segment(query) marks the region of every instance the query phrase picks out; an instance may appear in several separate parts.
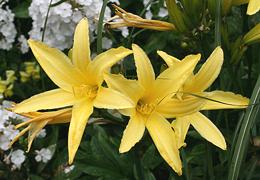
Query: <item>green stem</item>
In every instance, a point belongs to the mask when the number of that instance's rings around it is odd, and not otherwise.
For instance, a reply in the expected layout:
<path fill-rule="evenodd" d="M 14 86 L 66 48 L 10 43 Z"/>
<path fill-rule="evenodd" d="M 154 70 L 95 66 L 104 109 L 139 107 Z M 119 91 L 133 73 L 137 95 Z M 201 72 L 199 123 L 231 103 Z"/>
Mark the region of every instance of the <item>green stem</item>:
<path fill-rule="evenodd" d="M 216 11 L 215 26 L 215 47 L 220 46 L 221 46 L 221 0 L 216 0 Z"/>
<path fill-rule="evenodd" d="M 102 37 L 103 27 L 103 23 L 105 11 L 108 1 L 109 0 L 104 0 L 103 3 L 99 17 L 98 25 L 97 34 L 97 52 L 99 55 L 102 51 Z"/>
<path fill-rule="evenodd" d="M 47 25 L 48 18 L 50 9 L 51 8 L 52 0 L 50 0 L 47 12 L 44 24 L 43 32 L 42 33 L 42 37 L 41 41 L 43 42 L 44 40 L 45 32 Z"/>

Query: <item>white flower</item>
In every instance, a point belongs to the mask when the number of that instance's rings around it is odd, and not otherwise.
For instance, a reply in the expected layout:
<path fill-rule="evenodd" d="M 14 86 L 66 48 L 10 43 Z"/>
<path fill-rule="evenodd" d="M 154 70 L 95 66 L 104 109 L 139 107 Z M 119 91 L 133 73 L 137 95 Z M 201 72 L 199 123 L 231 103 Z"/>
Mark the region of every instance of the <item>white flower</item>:
<path fill-rule="evenodd" d="M 2 4 L 0 4 L 0 49 L 6 50 L 10 50 L 12 47 L 15 40 L 15 39 L 17 32 L 14 23 L 13 24 L 14 19 L 14 15 L 11 10 L 10 10 L 8 6 L 5 7 L 5 9 L 2 9 Z"/>
<path fill-rule="evenodd" d="M 19 49 L 20 47 L 21 52 L 24 54 L 28 52 L 29 48 L 28 43 L 27 45 L 27 40 L 24 35 L 20 35 L 20 38 L 19 36 L 18 40 L 20 44 Z"/>
<path fill-rule="evenodd" d="M 104 0 L 75 0 L 74 3 L 77 3 L 76 8 L 70 4 L 70 1 L 66 1 L 50 9 L 48 20 L 45 32 L 44 42 L 51 46 L 58 48 L 62 50 L 66 49 L 72 46 L 73 34 L 76 25 L 83 17 L 87 17 L 89 21 L 90 35 L 90 39 L 94 40 L 99 14 Z M 29 14 L 32 18 L 33 22 L 32 24 L 33 26 L 31 31 L 29 32 L 30 38 L 40 40 L 43 32 L 44 23 L 46 16 L 48 8 L 49 3 L 44 0 L 33 0 L 29 8 Z M 105 21 L 111 17 L 111 12 L 108 7 L 105 12 L 105 18 L 104 16 Z M 58 2 L 60 0 L 53 0 L 52 3 Z"/>
<path fill-rule="evenodd" d="M 24 151 L 23 151 L 19 149 L 18 149 L 12 152 L 11 153 L 11 157 L 10 159 L 11 161 L 14 165 L 14 167 L 18 168 L 19 170 L 22 164 L 25 160 L 25 158 Z"/>
<path fill-rule="evenodd" d="M 150 10 L 145 13 L 145 18 L 148 19 L 152 19 L 153 14 L 152 13 Z"/>
<path fill-rule="evenodd" d="M 73 165 L 65 167 L 64 171 L 66 174 L 72 171 L 75 167 L 75 165 Z"/>
<path fill-rule="evenodd" d="M 46 129 L 41 129 L 41 130 L 37 136 L 39 138 L 44 138 L 46 135 Z"/>
<path fill-rule="evenodd" d="M 158 16 L 160 17 L 164 17 L 168 15 L 168 10 L 165 8 L 160 8 L 159 11 Z"/>
<path fill-rule="evenodd" d="M 10 140 L 8 139 L 9 138 L 3 135 L 0 135 L 0 149 L 4 151 L 5 151 L 9 149 L 9 146 L 8 146 L 10 142 Z"/>
<path fill-rule="evenodd" d="M 35 159 L 37 162 L 41 162 L 41 161 L 45 163 L 47 163 L 52 157 L 52 153 L 50 149 L 46 148 L 42 148 L 41 150 L 35 150 L 35 151 L 37 155 L 36 154 Z"/>
<path fill-rule="evenodd" d="M 112 40 L 107 38 L 108 37 L 103 37 L 102 40 L 102 46 L 104 49 L 108 49 L 112 47 L 112 42 L 113 44 Z"/>

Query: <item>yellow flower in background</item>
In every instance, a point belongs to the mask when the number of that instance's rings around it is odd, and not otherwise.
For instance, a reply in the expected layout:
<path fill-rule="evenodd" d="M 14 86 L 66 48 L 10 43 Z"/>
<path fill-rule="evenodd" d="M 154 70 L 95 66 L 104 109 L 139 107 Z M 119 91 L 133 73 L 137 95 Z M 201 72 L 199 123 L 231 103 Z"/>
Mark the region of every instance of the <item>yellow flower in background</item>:
<path fill-rule="evenodd" d="M 48 124 L 55 124 L 66 123 L 70 122 L 72 113 L 72 109 L 70 108 L 61 109 L 61 110 L 46 112 L 33 112 L 25 113 L 21 113 L 19 114 L 26 117 L 30 119 L 17 125 L 16 128 L 19 128 L 27 125 L 27 127 L 22 130 L 12 141 L 9 146 L 11 146 L 22 136 L 27 132 L 28 132 L 28 146 L 27 153 L 30 149 L 33 141 L 44 127 Z"/>
<path fill-rule="evenodd" d="M 68 138 L 69 164 L 72 163 L 84 132 L 89 117 L 93 111 L 93 107 L 112 109 L 121 109 L 134 107 L 132 101 L 122 94 L 112 89 L 102 87 L 101 85 L 103 81 L 103 73 L 109 69 L 114 64 L 126 56 L 132 53 L 132 51 L 123 47 L 114 48 L 100 54 L 91 61 L 90 52 L 88 23 L 87 19 L 82 19 L 76 27 L 74 37 L 74 42 L 72 50 L 72 59 L 71 59 L 57 49 L 49 47 L 43 43 L 32 40 L 29 40 L 28 42 L 38 62 L 50 78 L 59 88 L 36 95 L 18 104 L 14 107 L 14 111 L 18 113 L 23 113 L 36 111 L 44 109 L 53 109 L 72 106 L 72 116 L 69 129 Z"/>
<path fill-rule="evenodd" d="M 15 72 L 12 70 L 8 70 L 4 73 L 6 73 L 6 80 L 2 80 L 0 76 L 0 96 L 2 93 L 5 97 L 9 97 L 13 95 L 13 85 L 16 79 L 17 79 L 15 75 Z"/>
<path fill-rule="evenodd" d="M 37 66 L 35 62 L 26 62 L 24 63 L 25 69 L 25 71 L 20 71 L 21 82 L 26 82 L 31 78 L 35 80 L 38 79 L 40 79 L 40 67 L 38 65 Z"/>
<path fill-rule="evenodd" d="M 170 123 L 166 120 L 159 109 L 160 106 L 166 104 L 170 98 L 182 85 L 191 74 L 196 64 L 200 58 L 200 55 L 189 56 L 174 68 L 169 68 L 163 72 L 155 79 L 155 75 L 149 59 L 143 50 L 136 45 L 132 45 L 132 48 L 134 56 L 138 80 L 129 80 L 120 75 L 105 74 L 105 80 L 108 86 L 109 87 L 121 92 L 131 98 L 135 105 L 135 107 L 127 109 L 120 110 L 121 113 L 130 117 L 127 127 L 124 131 L 119 150 L 121 154 L 128 151 L 142 138 L 146 127 L 147 128 L 160 154 L 171 167 L 175 171 L 180 175 L 182 174 L 182 166 L 176 141 L 177 141 L 173 130 Z M 183 112 L 186 111 L 190 111 L 189 107 L 187 108 L 182 108 L 177 105 L 176 108 Z"/>
<path fill-rule="evenodd" d="M 175 30 L 175 26 L 172 24 L 167 22 L 156 20 L 150 20 L 141 18 L 141 17 L 131 13 L 126 12 L 126 11 L 119 7 L 113 4 L 113 6 L 115 9 L 116 16 L 113 17 L 106 25 L 110 28 L 130 27 L 134 27 L 141 28 L 156 30 L 161 31 L 166 31 Z M 117 21 L 114 20 L 119 20 Z"/>
<path fill-rule="evenodd" d="M 226 92 L 217 90 L 210 92 L 205 92 L 205 90 L 211 86 L 211 85 L 219 75 L 224 58 L 223 52 L 221 48 L 217 47 L 195 75 L 193 74 L 189 77 L 174 98 L 168 103 L 159 107 L 165 117 L 177 118 L 171 123 L 176 133 L 179 148 L 185 145 L 184 141 L 190 124 L 199 132 L 201 136 L 215 145 L 225 150 L 227 145 L 223 136 L 216 126 L 205 116 L 198 110 L 230 109 L 235 109 L 246 108 L 249 102 L 249 99 L 231 92 Z M 199 99 L 203 100 L 203 97 L 205 97 L 204 102 L 196 112 L 191 112 L 187 115 L 183 114 L 176 115 L 175 108 L 176 104 L 185 106 L 195 94 L 202 97 L 195 100 L 193 103 L 199 102 Z M 158 53 L 165 61 L 169 67 L 174 67 L 183 61 L 181 61 L 176 58 L 169 55 L 162 51 L 158 51 Z"/>
<path fill-rule="evenodd" d="M 260 1 L 258 0 L 234 0 L 231 2 L 235 5 L 239 5 L 248 3 L 247 12 L 248 15 L 252 15 L 256 13 L 260 10 Z"/>

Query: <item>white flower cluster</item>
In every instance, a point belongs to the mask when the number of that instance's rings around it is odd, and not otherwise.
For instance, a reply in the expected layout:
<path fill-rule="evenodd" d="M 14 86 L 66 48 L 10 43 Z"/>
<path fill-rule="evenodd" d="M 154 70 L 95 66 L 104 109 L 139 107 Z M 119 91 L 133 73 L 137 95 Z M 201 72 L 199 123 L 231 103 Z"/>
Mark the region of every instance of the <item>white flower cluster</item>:
<path fill-rule="evenodd" d="M 14 23 L 14 15 L 7 5 L 4 4 L 8 2 L 6 1 L 1 1 L 0 6 L 0 49 L 6 50 L 10 50 L 11 49 L 13 45 L 12 44 L 14 43 L 17 32 Z"/>
<path fill-rule="evenodd" d="M 19 47 L 22 53 L 24 54 L 28 52 L 29 51 L 29 47 L 27 41 L 27 40 L 24 35 L 20 35 L 18 39 L 19 45 Z"/>
<path fill-rule="evenodd" d="M 10 142 L 14 139 L 15 136 L 19 134 L 19 130 L 17 130 L 13 127 L 15 127 L 10 120 L 11 119 L 17 119 L 15 118 L 24 119 L 20 116 L 19 116 L 12 112 L 5 110 L 3 106 L 0 106 L 0 149 L 4 151 L 8 150 L 9 148 L 8 146 Z"/>
<path fill-rule="evenodd" d="M 160 7 L 158 14 L 153 14 L 151 10 L 151 6 L 155 3 L 156 3 L 158 2 L 150 3 L 151 0 L 143 0 L 144 7 L 145 6 L 147 6 L 145 17 L 147 19 L 152 19 L 152 17 L 156 15 L 156 16 L 160 17 L 164 17 L 168 15 L 168 12 L 166 8 L 166 4 L 164 2 L 163 7 Z"/>
<path fill-rule="evenodd" d="M 41 150 L 35 150 L 36 154 L 35 159 L 37 162 L 41 162 L 46 163 L 51 159 L 53 154 L 50 149 L 46 148 L 42 148 Z"/>
<path fill-rule="evenodd" d="M 58 48 L 62 50 L 68 48 L 72 46 L 73 34 L 76 25 L 83 17 L 87 17 L 89 21 L 90 33 L 90 37 L 93 41 L 99 15 L 103 2 L 103 0 L 75 0 L 71 1 L 64 2 L 54 7 L 50 8 L 47 24 L 45 31 L 44 41 L 49 45 Z M 40 40 L 42 36 L 44 24 L 48 9 L 49 1 L 43 0 L 33 0 L 29 8 L 29 14 L 32 18 L 33 22 L 33 26 L 31 31 L 29 32 L 30 38 Z M 110 18 L 111 11 L 107 8 L 105 12 L 105 20 Z M 53 4 L 60 0 L 53 0 L 52 3 Z"/>
<path fill-rule="evenodd" d="M 12 163 L 11 171 L 12 169 L 12 171 L 18 169 L 20 169 L 23 162 L 25 161 L 26 157 L 24 154 L 24 151 L 19 149 L 12 151 L 6 156 L 5 154 L 4 161 L 6 164 L 10 164 Z"/>

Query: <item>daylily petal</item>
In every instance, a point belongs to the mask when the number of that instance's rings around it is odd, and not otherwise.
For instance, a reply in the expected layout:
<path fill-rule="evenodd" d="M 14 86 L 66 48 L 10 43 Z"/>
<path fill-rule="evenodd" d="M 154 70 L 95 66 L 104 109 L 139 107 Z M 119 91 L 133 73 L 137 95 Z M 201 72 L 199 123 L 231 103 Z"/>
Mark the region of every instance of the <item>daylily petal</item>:
<path fill-rule="evenodd" d="M 185 57 L 181 62 L 176 65 L 176 67 L 170 67 L 160 74 L 157 78 L 154 84 L 151 100 L 157 99 L 158 102 L 167 97 L 170 98 L 175 94 L 177 93 L 177 92 L 186 80 L 192 73 L 195 66 L 199 60 L 200 58 L 200 54 L 196 55 L 190 55 Z"/>
<path fill-rule="evenodd" d="M 204 93 L 207 97 L 207 98 L 220 102 L 215 102 L 210 100 L 206 100 L 206 103 L 203 105 L 202 110 L 206 110 L 223 109 L 238 109 L 245 108 L 247 107 L 249 103 L 249 99 L 240 95 L 241 94 L 235 94 L 232 92 L 217 91 L 214 91 L 210 92 L 204 92 Z"/>
<path fill-rule="evenodd" d="M 132 115 L 125 130 L 124 131 L 119 150 L 120 153 L 123 153 L 128 151 L 138 142 L 139 142 L 143 135 L 145 130 L 145 117 L 144 117 L 140 114 L 136 112 L 134 115 Z"/>
<path fill-rule="evenodd" d="M 83 72 L 85 72 L 90 61 L 91 60 L 90 55 L 89 35 L 89 29 L 88 22 L 87 18 L 83 18 L 78 24 L 76 27 L 74 36 L 73 51 L 72 56 L 73 64 Z"/>
<path fill-rule="evenodd" d="M 156 109 L 157 113 L 158 112 L 166 118 L 170 118 L 177 117 L 189 114 L 191 114 L 200 110 L 202 110 L 201 109 L 205 103 L 206 100 L 198 97 L 191 96 L 187 96 L 182 100 L 180 100 L 176 98 L 173 98 L 165 103 L 159 104 Z"/>
<path fill-rule="evenodd" d="M 29 44 L 32 50 L 34 55 L 41 66 L 53 82 L 61 88 L 68 91 L 72 91 L 72 86 L 76 86 L 80 85 L 81 81 L 82 78 L 79 78 L 79 74 L 76 70 L 71 63 L 71 61 L 67 56 L 57 49 L 48 47 L 47 45 L 41 42 L 32 40 L 28 40 L 28 44 Z"/>
<path fill-rule="evenodd" d="M 247 13 L 248 15 L 252 15 L 256 13 L 260 10 L 260 1 L 258 0 L 250 0 L 247 8 Z"/>
<path fill-rule="evenodd" d="M 132 108 L 134 107 L 134 103 L 133 102 L 130 98 L 123 94 L 110 88 L 108 88 L 100 87 L 98 94 L 94 101 L 94 106 L 98 108 L 115 109 L 119 109 Z"/>
<path fill-rule="evenodd" d="M 72 117 L 69 128 L 68 139 L 68 145 L 69 159 L 69 163 L 70 165 L 73 161 L 76 153 L 81 141 L 84 131 L 88 121 L 89 116 L 92 114 L 93 110 L 93 106 L 92 102 L 87 99 L 85 99 L 80 101 L 73 106 L 72 113 Z"/>
<path fill-rule="evenodd" d="M 162 51 L 157 51 L 157 53 L 166 63 L 169 67 L 171 67 L 179 63 L 180 62 L 182 62 L 180 60 L 172 56 L 171 56 L 168 54 Z"/>
<path fill-rule="evenodd" d="M 132 101 L 136 103 L 143 94 L 144 90 L 139 84 L 137 80 L 130 80 L 123 77 L 122 75 L 118 75 L 105 73 L 104 76 L 104 78 L 109 88 L 111 88 L 122 93 L 132 99 Z"/>
<path fill-rule="evenodd" d="M 186 92 L 199 92 L 203 91 L 209 87 L 215 80 L 218 76 L 220 72 L 222 64 L 223 64 L 224 57 L 223 50 L 219 47 L 217 47 L 212 53 L 205 63 L 203 64 L 198 73 L 195 74 L 193 79 L 184 85 L 183 91 Z"/>
<path fill-rule="evenodd" d="M 157 113 L 153 113 L 146 123 L 146 126 L 158 150 L 161 155 L 165 160 L 172 168 L 172 169 L 180 175 L 182 174 L 182 165 L 178 149 L 174 132 L 171 127 L 171 124 L 159 114 Z"/>
<path fill-rule="evenodd" d="M 61 89 L 56 89 L 48 91 L 32 96 L 31 98 L 30 98 L 21 102 L 14 107 L 14 111 L 17 113 L 26 112 L 31 112 L 39 110 L 47 109 L 51 109 L 64 107 L 73 105 L 73 104 L 75 100 L 73 94 L 68 92 Z M 55 102 L 52 101 L 55 100 Z"/>
<path fill-rule="evenodd" d="M 28 131 L 29 131 L 30 127 L 31 126 L 29 126 L 25 128 L 21 131 L 20 131 L 18 135 L 16 135 L 14 139 L 10 142 L 9 147 L 10 147 L 21 137 Z"/>
<path fill-rule="evenodd" d="M 218 129 L 207 117 L 202 114 L 198 112 L 188 116 L 187 118 L 190 118 L 190 122 L 194 128 L 198 131 L 199 134 L 207 140 L 220 148 L 224 150 L 226 150 L 226 144 L 225 139 L 221 132 Z"/>
<path fill-rule="evenodd" d="M 177 144 L 178 148 L 181 148 L 183 146 L 185 147 L 186 146 L 185 139 L 186 136 L 190 125 L 190 120 L 189 116 L 182 116 L 184 117 L 179 117 L 174 120 L 171 124 L 175 132 L 176 136 Z"/>
<path fill-rule="evenodd" d="M 32 123 L 29 125 L 30 127 L 28 138 L 28 148 L 26 152 L 29 152 L 33 141 L 35 138 L 46 125 L 48 122 L 48 120 L 44 120 L 46 121 L 41 121 Z"/>
<path fill-rule="evenodd" d="M 150 85 L 151 87 L 151 81 L 152 83 L 155 79 L 155 76 L 152 65 L 149 59 L 146 54 L 138 45 L 134 44 L 132 46 L 134 57 L 136 69 L 137 73 L 138 81 L 144 88 L 145 89 L 149 89 Z"/>
<path fill-rule="evenodd" d="M 103 80 L 103 74 L 106 70 L 119 61 L 123 58 L 127 56 L 132 53 L 132 51 L 128 49 L 121 46 L 122 47 L 114 48 L 110 49 L 102 53 L 95 57 L 93 61 L 92 60 L 88 66 L 86 74 L 87 74 L 87 78 L 89 79 L 90 83 L 97 84 L 101 84 Z"/>

